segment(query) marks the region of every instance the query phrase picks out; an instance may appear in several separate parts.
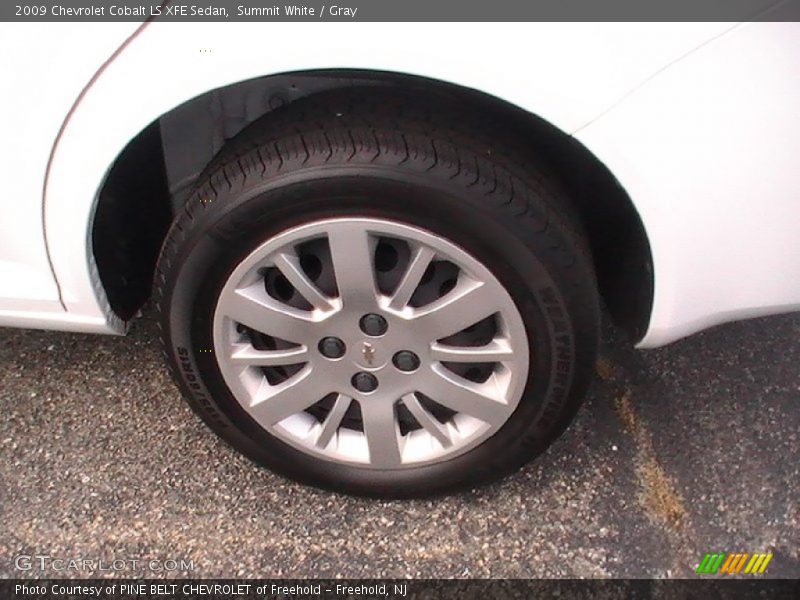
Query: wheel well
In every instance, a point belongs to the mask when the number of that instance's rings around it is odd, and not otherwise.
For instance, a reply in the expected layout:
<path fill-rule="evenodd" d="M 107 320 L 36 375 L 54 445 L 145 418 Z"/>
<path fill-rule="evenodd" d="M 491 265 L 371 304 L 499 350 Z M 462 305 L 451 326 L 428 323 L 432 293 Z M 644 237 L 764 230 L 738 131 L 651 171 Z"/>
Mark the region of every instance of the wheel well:
<path fill-rule="evenodd" d="M 605 166 L 578 141 L 542 119 L 494 97 L 470 89 L 411 76 L 357 71 L 323 71 L 273 76 L 242 82 L 201 95 L 161 116 L 132 140 L 115 161 L 100 192 L 92 230 L 92 244 L 99 273 L 113 311 L 122 319 L 129 320 L 149 297 L 158 253 L 174 213 L 182 207 L 195 180 L 228 139 L 264 114 L 299 98 L 328 89 L 361 86 L 401 86 L 405 92 L 424 102 L 454 102 L 469 107 L 479 121 L 490 122 L 497 131 L 528 151 L 533 159 L 546 163 L 566 189 L 589 240 L 601 294 L 614 321 L 636 342 L 643 336 L 648 325 L 653 297 L 653 279 L 651 253 L 644 227 L 629 196 Z"/>
<path fill-rule="evenodd" d="M 110 305 L 117 316 L 128 321 L 149 298 L 154 270 L 160 248 L 173 217 L 169 201 L 170 197 L 164 164 L 159 122 L 153 122 L 130 142 L 112 166 L 101 189 L 92 227 L 92 247 L 100 278 Z"/>

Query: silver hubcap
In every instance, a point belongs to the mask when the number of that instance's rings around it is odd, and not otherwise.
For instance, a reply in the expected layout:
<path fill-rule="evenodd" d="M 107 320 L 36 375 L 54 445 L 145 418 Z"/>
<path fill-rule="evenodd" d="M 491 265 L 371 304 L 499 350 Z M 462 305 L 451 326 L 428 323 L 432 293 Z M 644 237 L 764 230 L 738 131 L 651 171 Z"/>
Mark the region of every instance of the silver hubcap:
<path fill-rule="evenodd" d="M 495 433 L 513 413 L 522 394 L 528 374 L 528 345 L 522 319 L 510 296 L 490 271 L 463 249 L 425 230 L 380 219 L 349 218 L 323 220 L 288 230 L 263 243 L 236 267 L 220 293 L 214 316 L 214 350 L 224 380 L 240 404 L 262 428 L 297 448 L 322 459 L 381 469 L 395 469 L 435 462 L 468 451 Z"/>

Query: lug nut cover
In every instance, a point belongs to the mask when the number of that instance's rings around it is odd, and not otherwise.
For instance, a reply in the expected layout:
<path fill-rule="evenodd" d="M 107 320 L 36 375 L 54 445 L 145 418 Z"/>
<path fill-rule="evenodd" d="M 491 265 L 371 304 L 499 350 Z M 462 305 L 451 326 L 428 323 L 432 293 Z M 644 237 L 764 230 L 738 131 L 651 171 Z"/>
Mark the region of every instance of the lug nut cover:
<path fill-rule="evenodd" d="M 352 377 L 351 384 L 360 392 L 366 393 L 374 391 L 378 386 L 378 379 L 373 375 L 366 372 L 358 372 Z"/>
<path fill-rule="evenodd" d="M 319 343 L 318 347 L 321 354 L 327 358 L 333 359 L 340 358 L 345 354 L 346 347 L 343 341 L 336 337 L 324 337 Z"/>
<path fill-rule="evenodd" d="M 385 334 L 388 328 L 387 320 L 379 314 L 370 313 L 365 315 L 360 319 L 359 324 L 362 331 L 364 334 L 374 337 L 381 336 Z"/>
<path fill-rule="evenodd" d="M 393 358 L 393 363 L 399 370 L 409 372 L 418 369 L 420 365 L 420 358 L 413 352 L 404 350 L 396 353 Z"/>

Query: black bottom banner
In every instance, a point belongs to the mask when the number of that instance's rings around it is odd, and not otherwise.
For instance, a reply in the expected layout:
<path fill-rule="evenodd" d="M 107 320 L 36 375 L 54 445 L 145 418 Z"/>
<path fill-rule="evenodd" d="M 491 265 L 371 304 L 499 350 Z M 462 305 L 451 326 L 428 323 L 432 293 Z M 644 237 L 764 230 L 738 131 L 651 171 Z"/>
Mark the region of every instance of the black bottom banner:
<path fill-rule="evenodd" d="M 800 582 L 793 580 L 744 580 L 722 579 L 670 580 L 407 580 L 401 579 L 381 580 L 375 579 L 353 580 L 181 580 L 61 579 L 53 580 L 0 580 L 0 599 L 5 600 L 261 600 L 277 598 L 329 599 L 372 598 L 400 599 L 411 598 L 435 599 L 468 598 L 491 600 L 554 597 L 565 600 L 587 598 L 595 600 L 610 599 L 665 599 L 697 598 L 704 600 L 735 598 L 800 598 Z"/>

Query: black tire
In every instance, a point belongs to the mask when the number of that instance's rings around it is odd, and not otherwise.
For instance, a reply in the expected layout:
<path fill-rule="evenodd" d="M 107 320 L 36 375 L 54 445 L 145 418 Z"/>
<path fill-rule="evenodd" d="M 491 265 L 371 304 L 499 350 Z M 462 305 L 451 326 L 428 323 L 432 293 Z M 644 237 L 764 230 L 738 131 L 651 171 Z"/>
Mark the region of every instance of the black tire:
<path fill-rule="evenodd" d="M 231 141 L 202 176 L 184 210 L 177 216 L 164 244 L 157 271 L 156 297 L 164 349 L 174 378 L 192 408 L 223 439 L 256 462 L 297 481 L 341 492 L 382 497 L 420 497 L 482 484 L 511 473 L 547 447 L 566 428 L 576 412 L 590 382 L 598 343 L 599 301 L 587 243 L 559 185 L 542 168 L 501 140 L 493 139 L 461 120 L 452 106 L 422 107 L 395 92 L 363 90 L 356 93 L 327 93 L 301 100 L 267 115 Z M 374 216 L 407 223 L 433 232 L 462 246 L 491 270 L 509 292 L 524 320 L 532 358 L 526 390 L 514 414 L 492 438 L 463 454 L 432 465 L 394 471 L 369 470 L 313 458 L 269 434 L 246 414 L 224 383 L 212 354 L 198 350 L 213 347 L 210 321 L 216 295 L 236 264 L 261 242 L 290 227 L 331 216 Z"/>

